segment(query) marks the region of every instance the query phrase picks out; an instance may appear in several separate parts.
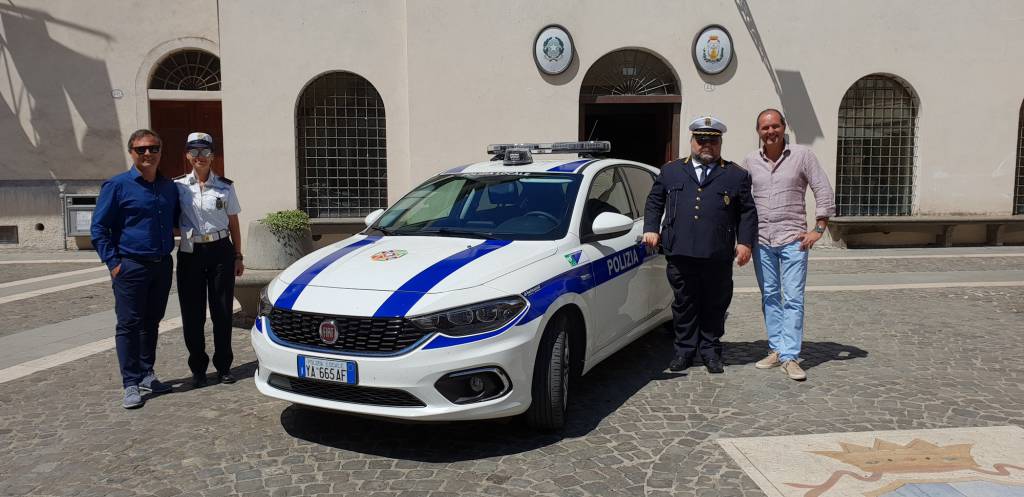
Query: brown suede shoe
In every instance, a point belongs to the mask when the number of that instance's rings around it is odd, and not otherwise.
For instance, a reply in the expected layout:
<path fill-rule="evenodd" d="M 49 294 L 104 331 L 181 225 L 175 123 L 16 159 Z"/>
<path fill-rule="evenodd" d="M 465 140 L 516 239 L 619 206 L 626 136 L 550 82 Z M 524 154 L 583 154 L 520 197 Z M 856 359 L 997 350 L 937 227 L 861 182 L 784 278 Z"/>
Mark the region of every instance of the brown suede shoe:
<path fill-rule="evenodd" d="M 768 369 L 782 365 L 779 360 L 779 353 L 773 350 L 769 355 L 759 361 L 755 363 L 755 367 L 759 369 Z"/>
<path fill-rule="evenodd" d="M 782 369 L 785 374 L 790 378 L 794 380 L 801 381 L 806 380 L 806 374 L 805 372 L 796 361 L 791 360 L 785 361 L 782 365 Z"/>

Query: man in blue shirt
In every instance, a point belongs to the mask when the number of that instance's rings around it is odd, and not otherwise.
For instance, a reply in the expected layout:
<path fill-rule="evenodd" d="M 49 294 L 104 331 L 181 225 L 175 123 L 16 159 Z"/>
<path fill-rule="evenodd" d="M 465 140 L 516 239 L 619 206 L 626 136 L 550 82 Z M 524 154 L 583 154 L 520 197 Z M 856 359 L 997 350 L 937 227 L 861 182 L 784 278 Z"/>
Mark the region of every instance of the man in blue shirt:
<path fill-rule="evenodd" d="M 141 407 L 144 403 L 140 392 L 165 393 L 171 391 L 171 386 L 158 380 L 153 369 L 158 335 L 158 326 L 164 315 L 171 285 L 173 264 L 170 254 L 174 246 L 173 232 L 180 214 L 176 188 L 172 181 L 160 175 L 157 168 L 161 157 L 161 140 L 155 132 L 143 129 L 133 133 L 128 140 L 128 148 L 134 164 L 128 171 L 114 176 L 103 184 L 92 219 L 91 234 L 93 244 L 102 260 L 110 270 L 117 318 L 115 342 L 124 388 L 123 407 L 129 409 Z"/>

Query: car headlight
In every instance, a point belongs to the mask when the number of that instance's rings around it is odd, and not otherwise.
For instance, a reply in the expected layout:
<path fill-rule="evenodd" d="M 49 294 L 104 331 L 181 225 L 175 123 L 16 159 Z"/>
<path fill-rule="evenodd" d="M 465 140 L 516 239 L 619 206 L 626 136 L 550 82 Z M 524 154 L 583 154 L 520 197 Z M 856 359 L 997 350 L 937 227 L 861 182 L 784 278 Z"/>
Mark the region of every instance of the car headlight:
<path fill-rule="evenodd" d="M 412 324 L 424 331 L 436 331 L 449 336 L 463 336 L 486 332 L 498 329 L 507 324 L 518 315 L 525 307 L 527 303 L 522 297 L 512 296 L 416 317 L 410 318 Z"/>
<path fill-rule="evenodd" d="M 269 299 L 268 294 L 268 287 L 264 287 L 260 292 L 259 301 L 257 309 L 257 317 L 268 317 L 273 309 L 273 306 Z"/>

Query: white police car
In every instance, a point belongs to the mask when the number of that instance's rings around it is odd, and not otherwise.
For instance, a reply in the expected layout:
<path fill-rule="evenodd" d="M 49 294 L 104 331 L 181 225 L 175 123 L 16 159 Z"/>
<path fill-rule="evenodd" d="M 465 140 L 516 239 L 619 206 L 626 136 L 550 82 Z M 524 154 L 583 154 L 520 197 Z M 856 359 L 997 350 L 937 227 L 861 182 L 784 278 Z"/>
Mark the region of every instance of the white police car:
<path fill-rule="evenodd" d="M 371 212 L 364 232 L 314 252 L 282 272 L 265 288 L 251 338 L 259 363 L 256 385 L 263 394 L 295 403 L 352 413 L 412 420 L 458 420 L 502 417 L 524 413 L 532 426 L 552 430 L 564 425 L 570 381 L 670 317 L 671 292 L 665 276 L 665 259 L 641 244 L 644 204 L 658 170 L 630 161 L 591 158 L 533 161 L 533 153 L 579 153 L 581 157 L 610 149 L 608 142 L 569 142 L 549 144 L 491 145 L 493 160 L 450 169 L 423 183 L 389 209 Z"/>

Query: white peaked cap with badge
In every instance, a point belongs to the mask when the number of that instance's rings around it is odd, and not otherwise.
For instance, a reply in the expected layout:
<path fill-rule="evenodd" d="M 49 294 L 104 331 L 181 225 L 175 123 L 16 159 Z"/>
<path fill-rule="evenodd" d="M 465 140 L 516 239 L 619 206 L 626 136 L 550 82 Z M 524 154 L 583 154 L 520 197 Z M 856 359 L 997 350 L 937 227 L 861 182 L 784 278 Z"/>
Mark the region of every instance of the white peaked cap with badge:
<path fill-rule="evenodd" d="M 200 132 L 193 132 L 188 135 L 186 146 L 186 148 L 212 148 L 214 141 L 212 136 L 206 133 Z"/>
<path fill-rule="evenodd" d="M 728 130 L 725 124 L 713 116 L 708 115 L 695 118 L 689 125 L 689 130 L 696 135 L 712 135 L 719 136 L 723 134 Z"/>

